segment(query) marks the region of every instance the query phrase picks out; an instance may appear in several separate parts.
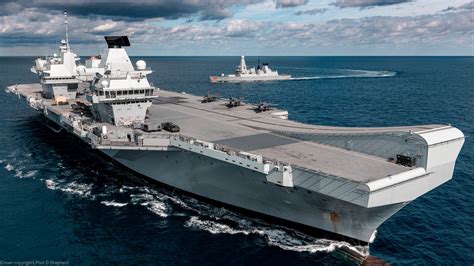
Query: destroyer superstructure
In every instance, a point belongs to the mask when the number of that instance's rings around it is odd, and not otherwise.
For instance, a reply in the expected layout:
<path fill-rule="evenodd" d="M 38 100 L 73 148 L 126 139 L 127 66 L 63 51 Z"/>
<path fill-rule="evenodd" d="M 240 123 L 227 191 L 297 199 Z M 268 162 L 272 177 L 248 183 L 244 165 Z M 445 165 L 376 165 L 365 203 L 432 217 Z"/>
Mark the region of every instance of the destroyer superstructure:
<path fill-rule="evenodd" d="M 267 63 L 263 63 L 261 67 L 259 63 L 257 68 L 248 68 L 245 61 L 245 57 L 241 55 L 240 64 L 236 68 L 233 74 L 227 74 L 229 75 L 222 74 L 219 76 L 210 76 L 211 83 L 230 82 L 245 82 L 266 81 L 287 80 L 291 79 L 291 75 L 283 75 L 278 73 L 278 71 L 270 69 Z"/>
<path fill-rule="evenodd" d="M 373 240 L 377 227 L 406 204 L 452 178 L 455 162 L 464 141 L 463 133 L 450 125 L 434 125 L 380 128 L 346 128 L 309 125 L 287 120 L 286 111 L 276 109 L 255 111 L 259 107 L 248 104 L 229 107 L 224 100 L 202 101 L 202 97 L 154 89 L 146 82 L 146 65 L 140 62 L 134 68 L 123 46 L 129 42 L 126 37 L 107 38 L 110 48 L 99 65 L 105 69 L 104 75 L 99 74 L 91 84 L 91 93 L 69 100 L 67 105 L 57 105 L 38 83 L 9 86 L 9 90 L 26 99 L 28 103 L 60 127 L 127 167 L 147 177 L 188 192 L 233 206 L 367 242 Z M 165 131 L 149 132 L 140 129 L 139 123 L 158 123 L 171 122 L 179 125 L 180 132 L 174 133 Z M 77 105 L 91 108 L 91 112 L 77 112 Z M 112 106 L 118 102 L 122 104 L 119 111 Z M 142 111 L 147 109 L 149 118 L 145 119 Z M 142 104 L 143 108 L 139 110 L 135 107 Z M 149 105 L 151 98 L 155 102 Z"/>

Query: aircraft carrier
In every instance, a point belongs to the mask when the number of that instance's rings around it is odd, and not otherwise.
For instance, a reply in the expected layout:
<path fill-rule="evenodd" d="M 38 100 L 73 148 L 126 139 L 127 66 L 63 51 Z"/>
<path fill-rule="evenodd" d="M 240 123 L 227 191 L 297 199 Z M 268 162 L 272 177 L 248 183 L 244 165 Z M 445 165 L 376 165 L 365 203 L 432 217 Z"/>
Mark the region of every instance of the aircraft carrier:
<path fill-rule="evenodd" d="M 101 69 L 89 83 L 80 77 L 84 66 L 77 67 L 67 39 L 60 44 L 59 56 L 42 60 L 34 69 L 40 80 L 38 84 L 18 84 L 7 87 L 51 121 L 48 126 L 56 132 L 65 131 L 77 137 L 122 165 L 145 176 L 195 195 L 254 212 L 333 233 L 365 242 L 373 242 L 377 227 L 408 203 L 451 179 L 457 157 L 464 143 L 464 133 L 450 125 L 433 125 L 375 128 L 351 128 L 310 125 L 288 120 L 288 112 L 267 106 L 246 104 L 234 99 L 226 100 L 161 90 L 152 86 L 147 79 L 150 70 L 142 59 L 133 65 L 124 48 L 130 44 L 126 36 L 105 36 L 109 48 L 96 67 Z"/>

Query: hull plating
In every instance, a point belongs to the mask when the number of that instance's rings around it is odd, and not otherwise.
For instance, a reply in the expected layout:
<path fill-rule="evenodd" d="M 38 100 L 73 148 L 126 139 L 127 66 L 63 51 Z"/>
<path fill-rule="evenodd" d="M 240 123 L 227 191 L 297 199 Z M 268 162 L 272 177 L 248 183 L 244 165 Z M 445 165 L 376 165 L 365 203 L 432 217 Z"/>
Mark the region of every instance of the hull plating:
<path fill-rule="evenodd" d="M 168 151 L 100 150 L 125 166 L 141 174 L 160 182 L 200 196 L 244 209 L 307 226 L 320 229 L 359 240 L 369 243 L 374 232 L 379 225 L 404 206 L 406 204 L 397 204 L 374 208 L 365 208 L 313 192 L 300 188 L 286 188 L 266 182 L 265 176 L 257 172 L 232 165 L 193 153 L 182 151 Z"/>

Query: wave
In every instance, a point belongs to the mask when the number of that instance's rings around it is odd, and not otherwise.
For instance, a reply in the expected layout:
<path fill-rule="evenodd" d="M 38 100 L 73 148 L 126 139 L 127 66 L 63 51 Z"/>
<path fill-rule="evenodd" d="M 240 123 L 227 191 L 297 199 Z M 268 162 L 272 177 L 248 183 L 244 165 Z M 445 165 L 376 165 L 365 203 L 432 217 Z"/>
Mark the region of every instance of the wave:
<path fill-rule="evenodd" d="M 136 205 L 138 204 L 142 206 L 144 206 L 150 211 L 158 215 L 159 216 L 164 218 L 168 216 L 167 209 L 168 211 L 168 209 L 162 198 L 161 198 L 157 195 L 155 195 L 148 193 L 143 193 L 141 194 L 132 194 L 130 195 L 132 204 Z M 146 189 L 149 193 L 151 190 Z"/>
<path fill-rule="evenodd" d="M 7 171 L 12 171 L 16 168 L 14 166 L 9 163 L 4 167 Z"/>
<path fill-rule="evenodd" d="M 220 207 L 214 206 L 185 195 L 177 194 L 164 190 L 152 188 L 146 185 L 130 185 L 111 183 L 96 187 L 94 181 L 81 174 L 76 174 L 62 163 L 58 162 L 54 165 L 60 169 L 55 176 L 42 180 L 48 189 L 59 191 L 71 195 L 96 201 L 105 206 L 113 208 L 120 208 L 130 205 L 138 205 L 164 219 L 170 216 L 188 217 L 182 225 L 187 228 L 206 231 L 212 234 L 253 235 L 263 238 L 268 245 L 295 252 L 332 252 L 344 247 L 364 255 L 364 249 L 347 243 L 311 237 L 292 229 L 267 223 L 258 219 L 245 217 L 239 214 Z M 9 162 L 4 160 L 5 168 L 9 171 L 14 171 L 15 175 L 22 178 L 35 176 L 38 171 L 26 169 L 18 159 Z"/>
<path fill-rule="evenodd" d="M 73 182 L 66 184 L 64 187 L 58 188 L 62 191 L 70 194 L 74 194 L 83 197 L 87 197 L 91 196 L 91 191 L 92 185 L 88 184 L 84 184 L 76 183 L 74 180 Z"/>
<path fill-rule="evenodd" d="M 46 180 L 45 179 L 45 183 L 48 189 L 55 190 L 58 188 L 56 187 L 58 184 L 58 183 L 50 179 Z"/>
<path fill-rule="evenodd" d="M 23 178 L 28 178 L 33 177 L 37 174 L 38 170 L 30 170 L 32 171 L 28 171 L 24 176 L 23 174 Z"/>
<path fill-rule="evenodd" d="M 346 248 L 362 256 L 368 256 L 368 248 L 363 246 L 355 246 L 343 241 L 336 241 L 325 239 L 320 239 L 313 237 L 292 229 L 277 225 L 267 223 L 258 219 L 245 217 L 221 207 L 217 207 L 184 195 L 176 195 L 159 191 L 145 187 L 134 188 L 142 193 L 130 194 L 132 204 L 137 204 L 145 207 L 150 211 L 164 218 L 170 216 L 188 216 L 189 218 L 183 226 L 191 229 L 207 231 L 212 234 L 253 235 L 263 237 L 266 241 L 268 245 L 275 246 L 288 251 L 316 253 L 319 252 L 332 252 L 336 250 Z M 185 209 L 184 213 L 178 210 L 180 208 Z M 175 208 L 179 208 L 173 211 L 171 210 Z"/>
<path fill-rule="evenodd" d="M 129 204 L 127 203 L 121 203 L 113 201 L 102 201 L 99 203 L 103 204 L 107 206 L 119 207 L 123 207 Z"/>
<path fill-rule="evenodd" d="M 265 238 L 268 245 L 275 246 L 285 250 L 300 252 L 307 252 L 311 253 L 322 252 L 332 252 L 337 249 L 346 248 L 363 256 L 368 256 L 368 251 L 367 247 L 349 245 L 349 243 L 341 241 L 336 241 L 325 239 L 318 239 L 290 229 L 278 226 L 264 225 L 255 225 L 249 224 L 245 226 L 240 223 L 235 227 L 215 220 L 203 219 L 197 216 L 192 216 L 189 220 L 185 222 L 185 227 L 206 231 L 213 234 L 230 234 L 257 235 Z"/>
<path fill-rule="evenodd" d="M 354 72 L 353 74 L 331 75 L 310 76 L 302 77 L 292 77 L 291 80 L 305 80 L 326 79 L 349 78 L 369 78 L 388 77 L 392 77 L 397 75 L 397 73 L 392 71 L 379 71 L 357 70 L 351 70 L 347 69 L 343 71 L 347 71 Z"/>
<path fill-rule="evenodd" d="M 20 178 L 30 178 L 35 176 L 38 171 L 37 170 L 33 170 L 27 171 L 24 175 L 22 170 L 15 170 L 15 175 L 13 176 Z"/>
<path fill-rule="evenodd" d="M 94 199 L 96 195 L 92 195 L 92 184 L 86 184 L 78 183 L 75 181 L 73 181 L 69 183 L 63 183 L 50 179 L 48 179 L 44 181 L 45 183 L 47 188 L 53 190 L 59 190 L 67 194 L 69 194 L 79 196 L 85 198 L 89 198 Z"/>

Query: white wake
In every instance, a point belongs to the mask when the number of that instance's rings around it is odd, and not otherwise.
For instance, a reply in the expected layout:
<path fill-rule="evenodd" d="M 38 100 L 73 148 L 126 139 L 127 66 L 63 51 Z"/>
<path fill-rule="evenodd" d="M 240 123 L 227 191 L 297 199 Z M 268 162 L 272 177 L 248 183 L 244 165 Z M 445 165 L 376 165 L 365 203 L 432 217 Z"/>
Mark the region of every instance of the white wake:
<path fill-rule="evenodd" d="M 397 75 L 397 73 L 393 71 L 378 71 L 358 70 L 344 70 L 352 73 L 336 75 L 320 75 L 314 76 L 296 77 L 292 77 L 291 80 L 306 80 L 327 79 L 350 78 L 371 78 L 388 77 L 392 77 Z"/>

